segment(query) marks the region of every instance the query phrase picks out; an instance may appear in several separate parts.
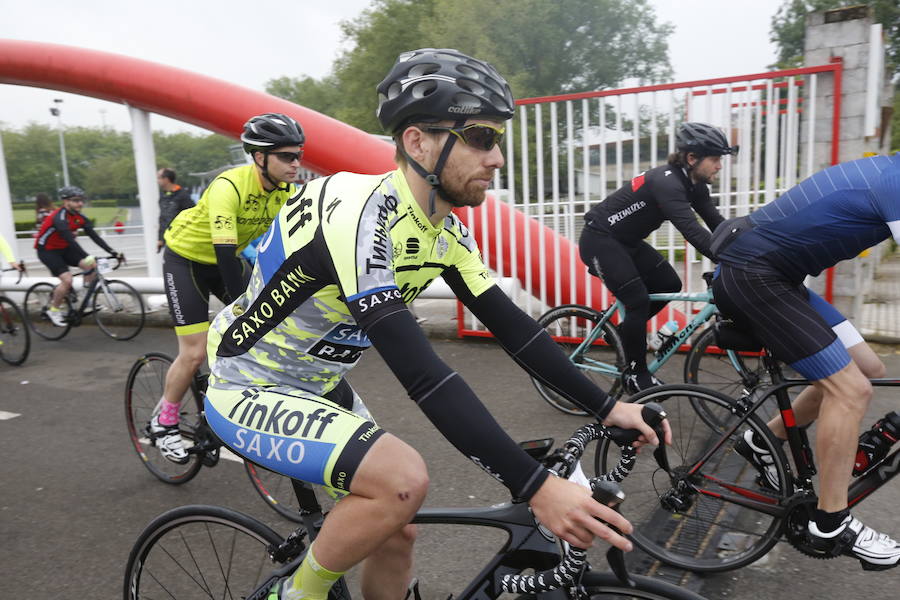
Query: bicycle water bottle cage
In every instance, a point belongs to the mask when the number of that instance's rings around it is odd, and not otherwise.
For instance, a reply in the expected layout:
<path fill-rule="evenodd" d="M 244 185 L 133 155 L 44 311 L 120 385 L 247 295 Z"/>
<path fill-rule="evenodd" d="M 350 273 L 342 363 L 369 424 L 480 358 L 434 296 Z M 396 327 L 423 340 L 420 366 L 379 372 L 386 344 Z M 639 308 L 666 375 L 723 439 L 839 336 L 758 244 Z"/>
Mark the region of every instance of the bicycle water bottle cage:
<path fill-rule="evenodd" d="M 724 350 L 729 350 L 753 352 L 760 352 L 763 348 L 763 343 L 756 337 L 754 333 L 740 327 L 730 320 L 720 320 L 713 324 L 714 335 L 717 346 Z"/>

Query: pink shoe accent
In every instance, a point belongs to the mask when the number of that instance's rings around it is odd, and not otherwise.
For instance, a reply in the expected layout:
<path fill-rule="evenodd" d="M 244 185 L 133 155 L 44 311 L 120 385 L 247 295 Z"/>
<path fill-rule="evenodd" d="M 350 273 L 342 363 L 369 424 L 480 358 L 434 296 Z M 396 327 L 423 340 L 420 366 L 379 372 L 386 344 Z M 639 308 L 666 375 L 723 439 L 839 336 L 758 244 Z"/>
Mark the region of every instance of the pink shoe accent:
<path fill-rule="evenodd" d="M 163 399 L 158 421 L 160 425 L 168 426 L 177 424 L 179 421 L 179 412 L 180 404 L 175 403 L 171 403 Z"/>

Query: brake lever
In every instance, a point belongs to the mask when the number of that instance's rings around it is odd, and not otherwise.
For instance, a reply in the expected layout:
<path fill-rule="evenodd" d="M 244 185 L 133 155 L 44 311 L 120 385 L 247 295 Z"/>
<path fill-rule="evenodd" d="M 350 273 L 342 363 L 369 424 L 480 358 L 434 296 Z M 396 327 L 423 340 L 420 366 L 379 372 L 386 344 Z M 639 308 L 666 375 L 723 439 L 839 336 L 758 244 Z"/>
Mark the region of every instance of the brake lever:
<path fill-rule="evenodd" d="M 659 404 L 651 402 L 643 406 L 641 414 L 644 421 L 653 428 L 661 441 L 660 446 L 664 445 L 663 435 L 664 431 L 661 424 L 666 415 L 665 411 Z M 608 437 L 619 446 L 631 445 L 640 437 L 640 433 L 636 430 L 630 429 L 626 429 L 616 426 L 611 426 L 606 428 Z"/>
<path fill-rule="evenodd" d="M 595 500 L 619 512 L 619 507 L 625 496 L 618 484 L 608 481 L 597 480 L 592 482 L 594 486 L 592 495 Z M 607 552 L 606 557 L 612 571 L 623 585 L 633 588 L 636 584 L 629 575 L 625 561 L 624 551 L 612 545 Z M 605 524 L 617 533 L 621 533 L 618 529 L 608 523 Z"/>

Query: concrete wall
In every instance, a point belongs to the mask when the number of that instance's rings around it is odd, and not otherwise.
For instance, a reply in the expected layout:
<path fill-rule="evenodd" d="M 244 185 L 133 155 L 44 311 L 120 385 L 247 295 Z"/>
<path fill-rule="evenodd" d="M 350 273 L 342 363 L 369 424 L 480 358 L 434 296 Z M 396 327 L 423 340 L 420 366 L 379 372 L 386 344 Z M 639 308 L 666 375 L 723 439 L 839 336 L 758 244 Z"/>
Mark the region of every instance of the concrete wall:
<path fill-rule="evenodd" d="M 889 121 L 882 122 L 882 107 L 892 106 L 893 88 L 885 70 L 883 33 L 876 27 L 869 7 L 855 8 L 813 12 L 806 16 L 805 66 L 815 66 L 829 63 L 836 57 L 841 57 L 843 64 L 840 116 L 839 163 L 861 158 L 868 153 L 886 153 L 889 149 Z M 875 265 L 889 247 L 887 242 L 873 249 L 869 258 L 846 261 L 835 267 L 834 305 L 852 320 L 860 317 L 862 295 L 870 282 Z M 805 106 L 815 103 L 815 131 L 812 149 L 814 172 L 831 166 L 832 144 L 832 126 L 835 95 L 834 77 L 821 75 L 817 81 L 815 98 L 806 97 Z M 825 274 L 808 282 L 811 288 L 823 294 L 825 287 Z M 806 110 L 801 116 L 800 132 L 807 132 L 809 115 Z M 810 150 L 806 137 L 801 135 L 801 156 L 807 156 Z M 810 94 L 810 86 L 806 86 L 805 94 Z M 870 90 L 875 92 L 873 99 Z"/>

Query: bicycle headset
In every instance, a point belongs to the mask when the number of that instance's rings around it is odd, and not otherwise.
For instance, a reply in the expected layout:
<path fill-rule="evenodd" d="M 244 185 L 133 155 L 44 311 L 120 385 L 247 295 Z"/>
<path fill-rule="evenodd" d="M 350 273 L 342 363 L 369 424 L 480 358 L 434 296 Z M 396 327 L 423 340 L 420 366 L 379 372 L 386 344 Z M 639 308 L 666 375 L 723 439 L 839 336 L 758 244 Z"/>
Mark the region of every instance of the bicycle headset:
<path fill-rule="evenodd" d="M 258 151 L 264 153 L 264 160 L 262 168 L 262 175 L 279 190 L 288 190 L 288 185 L 274 180 L 269 176 L 268 169 L 269 154 L 274 149 L 286 146 L 303 146 L 305 142 L 305 136 L 301 126 L 295 119 L 280 113 L 266 113 L 252 117 L 244 124 L 241 139 L 244 151 L 249 154 Z"/>
<path fill-rule="evenodd" d="M 429 198 L 429 216 L 434 213 L 435 194 L 439 193 L 454 206 L 459 206 L 445 194 L 440 181 L 440 176 L 450 152 L 457 137 L 450 134 L 431 173 L 411 158 L 406 152 L 398 138 L 407 127 L 415 122 L 434 123 L 443 120 L 455 121 L 453 127 L 461 127 L 469 118 L 486 118 L 506 121 L 514 115 L 514 102 L 508 82 L 488 63 L 468 56 L 454 49 L 423 48 L 401 54 L 387 76 L 376 87 L 379 99 L 376 115 L 384 130 L 394 136 L 398 148 L 410 165 L 431 187 Z"/>

